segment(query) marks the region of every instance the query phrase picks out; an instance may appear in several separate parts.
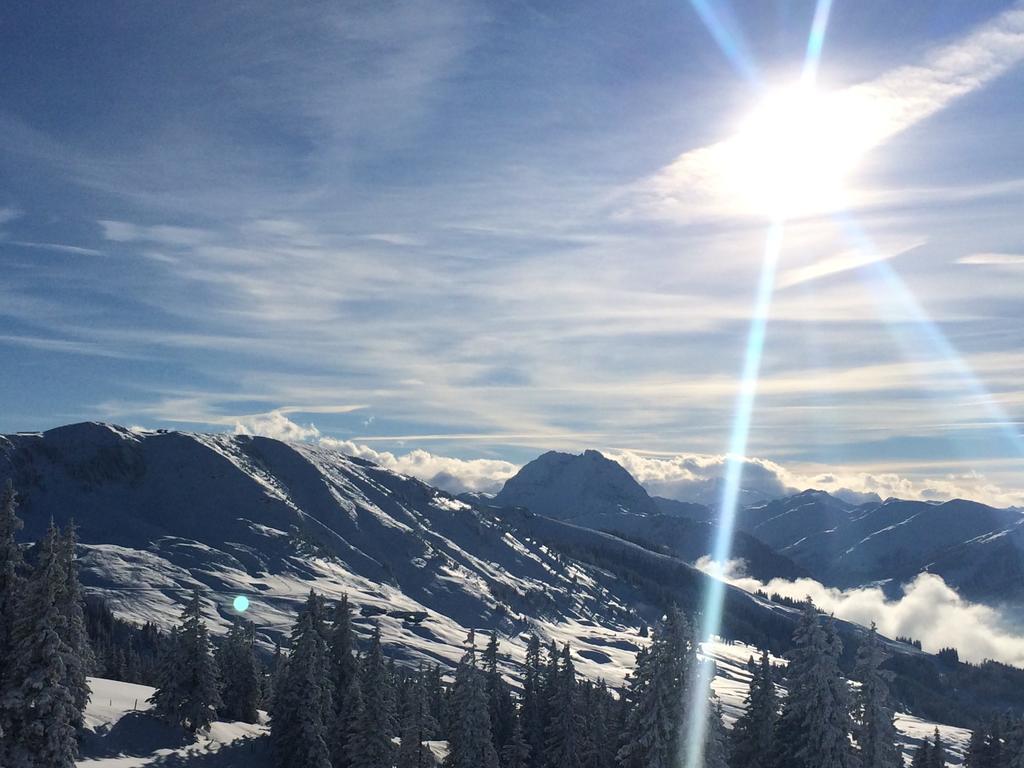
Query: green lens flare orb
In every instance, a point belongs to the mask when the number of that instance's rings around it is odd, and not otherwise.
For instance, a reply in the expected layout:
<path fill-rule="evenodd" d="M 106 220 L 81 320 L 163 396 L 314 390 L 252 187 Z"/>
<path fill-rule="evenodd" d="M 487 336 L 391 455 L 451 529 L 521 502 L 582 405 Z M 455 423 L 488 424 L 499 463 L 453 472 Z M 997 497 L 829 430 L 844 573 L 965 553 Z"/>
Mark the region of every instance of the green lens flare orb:
<path fill-rule="evenodd" d="M 233 602 L 233 606 L 236 612 L 242 613 L 246 611 L 249 607 L 249 602 L 248 598 L 243 595 L 235 597 Z"/>

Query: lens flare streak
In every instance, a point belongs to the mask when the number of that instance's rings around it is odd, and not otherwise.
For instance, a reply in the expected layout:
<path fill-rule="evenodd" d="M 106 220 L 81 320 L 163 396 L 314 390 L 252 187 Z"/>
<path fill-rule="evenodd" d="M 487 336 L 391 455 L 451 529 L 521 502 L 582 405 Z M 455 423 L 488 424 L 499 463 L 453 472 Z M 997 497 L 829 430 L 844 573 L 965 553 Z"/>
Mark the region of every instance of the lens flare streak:
<path fill-rule="evenodd" d="M 780 215 L 774 217 L 767 233 L 753 316 L 750 322 L 740 385 L 731 433 L 713 554 L 714 562 L 723 568 L 731 554 L 736 514 L 751 423 L 784 229 L 784 218 Z M 710 706 L 708 695 L 713 666 L 707 662 L 698 664 L 689 686 L 688 722 L 680 725 L 681 733 L 679 763 L 687 768 L 701 768 Z M 831 0 L 817 0 L 800 83 L 801 91 L 810 92 L 815 85 L 831 7 Z M 698 643 L 709 643 L 720 631 L 727 585 L 721 578 L 708 578 L 697 636 Z M 748 76 L 749 59 L 739 56 L 739 49 L 706 0 L 690 0 L 723 51 L 747 79 L 756 82 L 752 67 Z"/>
<path fill-rule="evenodd" d="M 739 391 L 731 434 L 713 556 L 714 562 L 721 565 L 727 562 L 731 554 L 734 527 L 746 452 L 774 287 L 778 261 L 782 246 L 784 226 L 780 219 L 771 224 L 767 236 L 753 315 L 751 320 Z M 686 752 L 684 757 L 687 768 L 698 768 L 702 764 L 704 740 L 708 714 L 707 692 L 712 672 L 711 664 L 700 664 L 690 688 L 689 719 L 684 743 Z M 697 637 L 703 642 L 708 642 L 719 632 L 724 602 L 726 585 L 720 578 L 709 578 Z"/>

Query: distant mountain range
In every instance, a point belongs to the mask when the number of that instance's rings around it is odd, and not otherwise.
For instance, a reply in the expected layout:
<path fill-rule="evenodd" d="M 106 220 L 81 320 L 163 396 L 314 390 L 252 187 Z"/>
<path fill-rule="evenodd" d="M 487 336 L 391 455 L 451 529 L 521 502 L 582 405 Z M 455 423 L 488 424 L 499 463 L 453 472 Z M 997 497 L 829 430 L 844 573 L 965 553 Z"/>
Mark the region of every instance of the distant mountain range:
<path fill-rule="evenodd" d="M 591 449 L 578 456 L 554 451 L 546 453 L 525 465 L 518 473 L 507 481 L 494 500 L 498 505 L 524 507 L 537 514 L 591 528 L 610 532 L 649 548 L 691 562 L 712 552 L 716 528 L 712 521 L 714 516 L 706 506 L 653 498 L 622 466 Z M 755 537 L 741 531 L 733 539 L 733 555 L 744 560 L 750 575 L 763 580 L 778 577 L 792 579 L 810 574 L 788 557 L 778 554 Z"/>
<path fill-rule="evenodd" d="M 808 575 L 828 585 L 846 588 L 881 583 L 891 595 L 897 595 L 901 584 L 926 571 L 939 574 L 968 598 L 991 603 L 1024 604 L 1024 514 L 1015 509 L 998 509 L 964 499 L 938 503 L 892 499 L 856 504 L 818 490 L 808 490 L 781 499 L 742 507 L 737 516 L 732 556 L 745 560 L 748 574 L 763 581 Z M 537 513 L 616 534 L 691 562 L 711 551 L 717 523 L 717 510 L 710 506 L 649 496 L 624 468 L 594 450 L 578 456 L 550 451 L 524 466 L 494 498 L 500 504 L 525 507 Z"/>
<path fill-rule="evenodd" d="M 825 584 L 844 588 L 881 583 L 891 595 L 899 594 L 899 585 L 926 571 L 938 574 L 967 598 L 978 601 L 1024 605 L 1024 514 L 1015 509 L 998 509 L 980 503 L 958 499 L 940 503 L 894 499 L 859 505 L 850 504 L 823 491 L 809 490 L 787 498 L 745 508 L 738 513 L 737 527 L 761 540 L 779 554 L 787 557 Z M 696 520 L 708 520 L 707 512 L 690 508 L 689 514 Z"/>

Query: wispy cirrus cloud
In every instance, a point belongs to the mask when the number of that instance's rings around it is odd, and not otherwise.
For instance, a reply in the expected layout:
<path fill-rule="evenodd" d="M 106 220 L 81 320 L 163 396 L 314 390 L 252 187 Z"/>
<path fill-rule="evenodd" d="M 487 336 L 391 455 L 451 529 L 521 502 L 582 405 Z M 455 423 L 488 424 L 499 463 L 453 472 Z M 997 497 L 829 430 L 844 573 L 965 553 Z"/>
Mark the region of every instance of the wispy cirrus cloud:
<path fill-rule="evenodd" d="M 1024 254 L 1014 253 L 999 253 L 987 252 L 985 253 L 975 253 L 960 257 L 956 262 L 960 264 L 1001 267 L 1019 267 L 1024 266 Z"/>

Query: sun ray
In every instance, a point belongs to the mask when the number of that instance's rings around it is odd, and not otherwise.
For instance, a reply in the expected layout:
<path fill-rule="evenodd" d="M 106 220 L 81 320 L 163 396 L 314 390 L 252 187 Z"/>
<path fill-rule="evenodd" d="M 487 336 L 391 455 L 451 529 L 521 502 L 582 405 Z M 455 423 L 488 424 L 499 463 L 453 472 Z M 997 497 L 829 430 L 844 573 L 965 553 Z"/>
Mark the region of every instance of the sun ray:
<path fill-rule="evenodd" d="M 774 290 L 777 268 L 783 242 L 784 215 L 776 215 L 772 220 L 767 233 L 753 312 L 749 327 L 740 384 L 731 432 L 713 551 L 713 562 L 723 569 L 731 556 L 742 477 Z M 710 702 L 708 693 L 714 666 L 705 661 L 699 664 L 689 685 L 688 722 L 679 726 L 685 732 L 677 762 L 687 768 L 698 768 L 702 765 Z M 831 0 L 817 0 L 799 89 L 807 93 L 813 92 L 828 22 Z M 726 588 L 722 578 L 709 578 L 696 637 L 699 644 L 709 643 L 720 632 Z"/>

